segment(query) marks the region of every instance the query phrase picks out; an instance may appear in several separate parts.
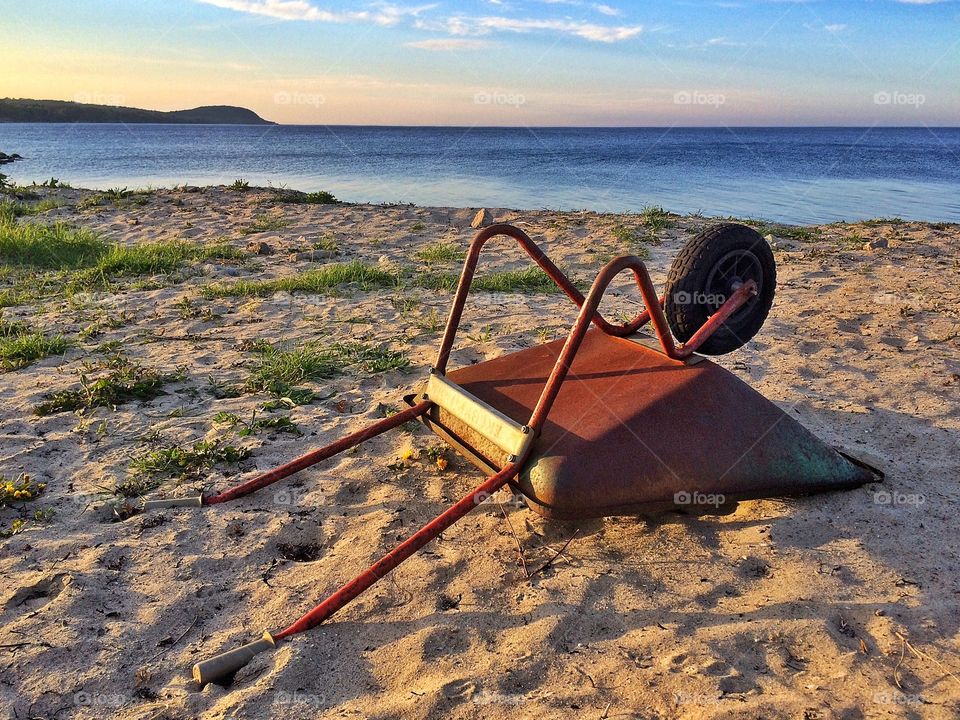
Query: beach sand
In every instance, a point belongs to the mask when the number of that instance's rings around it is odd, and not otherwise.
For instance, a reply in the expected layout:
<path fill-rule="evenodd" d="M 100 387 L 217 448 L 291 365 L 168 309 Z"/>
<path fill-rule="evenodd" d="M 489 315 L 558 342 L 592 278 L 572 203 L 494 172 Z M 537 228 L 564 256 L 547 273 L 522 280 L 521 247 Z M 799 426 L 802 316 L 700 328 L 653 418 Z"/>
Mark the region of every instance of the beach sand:
<path fill-rule="evenodd" d="M 434 463 L 437 439 L 416 422 L 234 504 L 115 518 L 112 488 L 131 479 L 131 461 L 159 447 L 220 440 L 252 451 L 248 459 L 163 485 L 154 495 L 187 495 L 220 490 L 370 423 L 420 387 L 434 356 L 452 295 L 447 290 L 340 288 L 335 296 L 280 292 L 266 297 L 204 297 L 210 284 L 283 277 L 338 261 L 457 273 L 457 259 L 420 260 L 417 253 L 441 241 L 466 248 L 474 209 L 282 203 L 270 189 L 156 190 L 139 200 L 77 209 L 69 205 L 23 221 L 67 220 L 123 245 L 174 239 L 269 252 L 238 260 L 206 261 L 173 278 L 127 278 L 101 290 L 54 296 L 3 309 L 3 317 L 72 339 L 70 350 L 0 376 L 0 474 L 47 483 L 40 499 L 0 510 L 0 524 L 26 517 L 24 531 L 0 542 L 0 706 L 10 718 L 793 718 L 956 718 L 960 712 L 960 488 L 960 226 L 891 221 L 797 229 L 770 228 L 779 274 L 777 299 L 766 325 L 747 347 L 717 360 L 829 443 L 871 460 L 887 474 L 885 483 L 828 495 L 741 503 L 733 514 L 550 522 L 515 501 L 483 505 L 324 625 L 254 659 L 227 688 L 191 681 L 191 664 L 285 626 L 479 482 L 479 472 L 448 450 L 444 472 Z M 490 209 L 495 220 L 518 224 L 576 279 L 587 283 L 610 257 L 643 249 L 658 287 L 683 241 L 716 220 L 679 216 L 652 232 L 638 216 Z M 258 340 L 288 344 L 360 341 L 408 356 L 409 368 L 375 373 L 353 365 L 331 379 L 300 383 L 319 393 L 314 403 L 268 412 L 266 391 L 217 398 L 217 389 L 246 383 Z M 473 292 L 451 368 L 565 336 L 576 312 L 564 295 Z M 76 413 L 33 414 L 43 397 L 104 375 L 106 359 L 119 351 L 133 363 L 177 376 L 158 398 Z M 505 239 L 487 247 L 481 270 L 526 268 L 521 251 Z M 608 316 L 636 313 L 639 301 L 624 275 L 603 305 Z M 287 416 L 303 435 L 270 430 L 241 436 L 245 422 Z M 528 580 L 519 564 L 517 542 L 532 570 L 546 564 L 576 534 L 550 566 Z M 41 192 L 73 204 L 92 193 L 60 188 Z M 220 412 L 238 415 L 240 424 L 213 421 Z M 56 511 L 46 522 L 32 519 L 44 507 Z"/>

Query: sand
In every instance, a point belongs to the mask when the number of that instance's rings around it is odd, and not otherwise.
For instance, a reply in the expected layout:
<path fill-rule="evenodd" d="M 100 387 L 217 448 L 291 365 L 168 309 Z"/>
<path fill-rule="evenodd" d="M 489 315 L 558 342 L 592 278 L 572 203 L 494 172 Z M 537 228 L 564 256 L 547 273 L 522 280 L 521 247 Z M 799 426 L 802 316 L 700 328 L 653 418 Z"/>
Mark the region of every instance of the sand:
<path fill-rule="evenodd" d="M 3 541 L 0 556 L 0 706 L 10 718 L 563 718 L 956 718 L 960 712 L 960 563 L 958 559 L 960 226 L 894 222 L 822 226 L 813 241 L 773 234 L 780 279 L 776 303 L 763 330 L 747 347 L 718 360 L 828 442 L 870 459 L 886 473 L 886 483 L 830 495 L 741 503 L 731 515 L 619 518 L 575 523 L 547 522 L 509 497 L 481 507 L 321 627 L 255 659 L 228 687 L 199 687 L 190 679 L 191 664 L 285 625 L 480 481 L 478 472 L 450 452 L 445 472 L 427 454 L 437 439 L 415 423 L 235 504 L 112 518 L 110 489 L 131 477 L 130 459 L 163 444 L 223 438 L 252 451 L 251 458 L 160 489 L 167 496 L 219 490 L 369 423 L 423 383 L 452 294 L 441 290 L 341 290 L 337 297 L 279 293 L 270 297 L 205 299 L 200 290 L 209 283 L 285 276 L 323 264 L 357 259 L 386 267 L 423 265 L 415 252 L 441 240 L 466 247 L 475 210 L 402 206 L 274 204 L 272 190 L 155 190 L 142 206 L 54 209 L 33 220 L 65 219 L 122 244 L 178 238 L 196 242 L 265 243 L 270 254 L 200 266 L 176 281 L 164 279 L 3 309 L 3 316 L 75 339 L 70 351 L 0 376 L 0 473 L 12 478 L 25 471 L 48 489 L 22 513 L 51 507 L 56 514 Z M 217 400 L 209 383 L 244 383 L 255 341 L 357 340 L 406 353 L 410 368 L 375 374 L 355 369 L 312 386 L 322 399 L 285 412 L 304 435 L 266 432 L 245 437 L 212 419 L 220 411 L 247 419 L 271 397 L 262 392 Z M 451 368 L 565 335 L 575 312 L 562 295 L 474 294 Z M 636 216 L 490 209 L 496 220 L 519 224 L 576 278 L 588 282 L 606 260 L 630 249 L 611 232 L 618 224 L 642 229 Z M 152 401 L 37 418 L 32 409 L 47 393 L 78 387 L 78 372 L 118 348 L 141 365 L 183 376 Z M 649 266 L 658 285 L 683 241 L 715 220 L 676 216 L 649 249 Z M 525 267 L 518 249 L 502 242 L 483 259 L 491 270 Z M 623 278 L 605 311 L 633 314 L 639 301 Z M 551 566 L 527 580 L 518 562 L 517 540 L 531 569 L 545 564 L 576 533 Z M 278 216 L 272 231 L 245 233 L 262 216 Z M 72 203 L 91 194 L 80 190 L 46 190 Z M 9 506 L 0 512 L 5 529 L 22 512 Z M 337 251 L 307 252 L 324 237 Z M 292 546 L 310 561 L 286 560 Z M 456 260 L 430 264 L 454 273 Z"/>

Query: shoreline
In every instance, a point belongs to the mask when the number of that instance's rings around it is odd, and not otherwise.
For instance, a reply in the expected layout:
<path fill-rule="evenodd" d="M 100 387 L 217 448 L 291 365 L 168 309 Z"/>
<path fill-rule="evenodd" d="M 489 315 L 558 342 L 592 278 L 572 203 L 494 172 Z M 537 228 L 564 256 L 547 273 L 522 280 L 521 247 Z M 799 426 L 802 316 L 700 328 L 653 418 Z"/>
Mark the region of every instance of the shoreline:
<path fill-rule="evenodd" d="M 952 543 L 957 534 L 960 466 L 960 333 L 960 225 L 890 220 L 813 226 L 765 225 L 778 265 L 778 295 L 764 328 L 746 348 L 715 359 L 826 441 L 869 459 L 887 474 L 883 484 L 811 497 L 743 502 L 729 515 L 674 515 L 565 523 L 546 521 L 511 499 L 478 509 L 321 628 L 248 664 L 229 687 L 192 685 L 190 665 L 290 620 L 477 484 L 479 473 L 415 423 L 231 505 L 137 514 L 139 496 L 186 496 L 223 489 L 381 418 L 421 385 L 433 360 L 477 209 L 282 201 L 287 190 L 219 187 L 110 194 L 71 188 L 37 188 L 0 242 L 0 252 L 21 247 L 25 264 L 8 263 L 0 279 L 2 343 L 40 335 L 51 351 L 0 373 L 0 473 L 11 482 L 27 474 L 37 496 L 0 508 L 2 538 L 0 603 L 13 652 L 0 703 L 21 716 L 51 716 L 66 707 L 79 718 L 269 716 L 515 718 L 518 705 L 536 717 L 659 715 L 665 717 L 830 717 L 863 708 L 880 713 L 908 708 L 935 719 L 956 717 L 960 691 L 948 670 L 960 652 L 960 568 Z M 660 213 L 618 214 L 490 209 L 494 220 L 518 224 L 578 283 L 589 283 L 605 263 L 621 253 L 642 255 L 658 289 L 682 244 L 716 219 Z M 480 258 L 487 288 L 471 293 L 451 368 L 565 337 L 576 313 L 568 299 L 524 273 L 530 262 L 514 243 L 496 242 Z M 602 306 L 607 317 L 634 316 L 639 302 L 630 277 L 621 276 Z M 32 225 L 59 222 L 72 228 L 55 247 Z M 523 576 L 517 545 L 531 568 L 553 563 L 534 579 Z"/>

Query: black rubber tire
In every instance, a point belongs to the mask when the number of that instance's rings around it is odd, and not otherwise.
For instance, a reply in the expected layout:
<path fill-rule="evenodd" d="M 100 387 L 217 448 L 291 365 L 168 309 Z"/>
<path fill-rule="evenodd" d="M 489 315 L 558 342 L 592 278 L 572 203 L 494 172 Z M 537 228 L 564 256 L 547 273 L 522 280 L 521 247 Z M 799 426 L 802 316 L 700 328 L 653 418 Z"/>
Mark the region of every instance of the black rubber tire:
<path fill-rule="evenodd" d="M 696 352 L 709 355 L 720 355 L 740 348 L 760 330 L 772 305 L 776 287 L 776 265 L 770 246 L 758 232 L 744 225 L 729 223 L 708 228 L 687 242 L 671 264 L 666 285 L 665 314 L 674 336 L 683 343 L 689 340 L 733 291 L 738 283 L 753 279 L 758 284 L 758 293 L 723 324 Z"/>

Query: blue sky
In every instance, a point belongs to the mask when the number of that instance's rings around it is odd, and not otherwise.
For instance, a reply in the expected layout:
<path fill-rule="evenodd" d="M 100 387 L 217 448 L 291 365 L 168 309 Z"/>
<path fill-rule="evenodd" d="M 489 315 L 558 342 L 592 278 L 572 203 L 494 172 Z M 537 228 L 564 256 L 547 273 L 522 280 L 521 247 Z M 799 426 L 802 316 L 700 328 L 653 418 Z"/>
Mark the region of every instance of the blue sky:
<path fill-rule="evenodd" d="M 250 107 L 269 119 L 293 123 L 505 125 L 956 125 L 960 119 L 960 3 L 949 0 L 868 0 L 791 2 L 744 0 L 670 3 L 567 0 L 416 0 L 412 3 L 305 0 L 80 0 L 73 2 L 1 0 L 0 44 L 5 54 L 0 96 L 50 98 L 172 109 L 208 104 L 235 104 Z"/>

